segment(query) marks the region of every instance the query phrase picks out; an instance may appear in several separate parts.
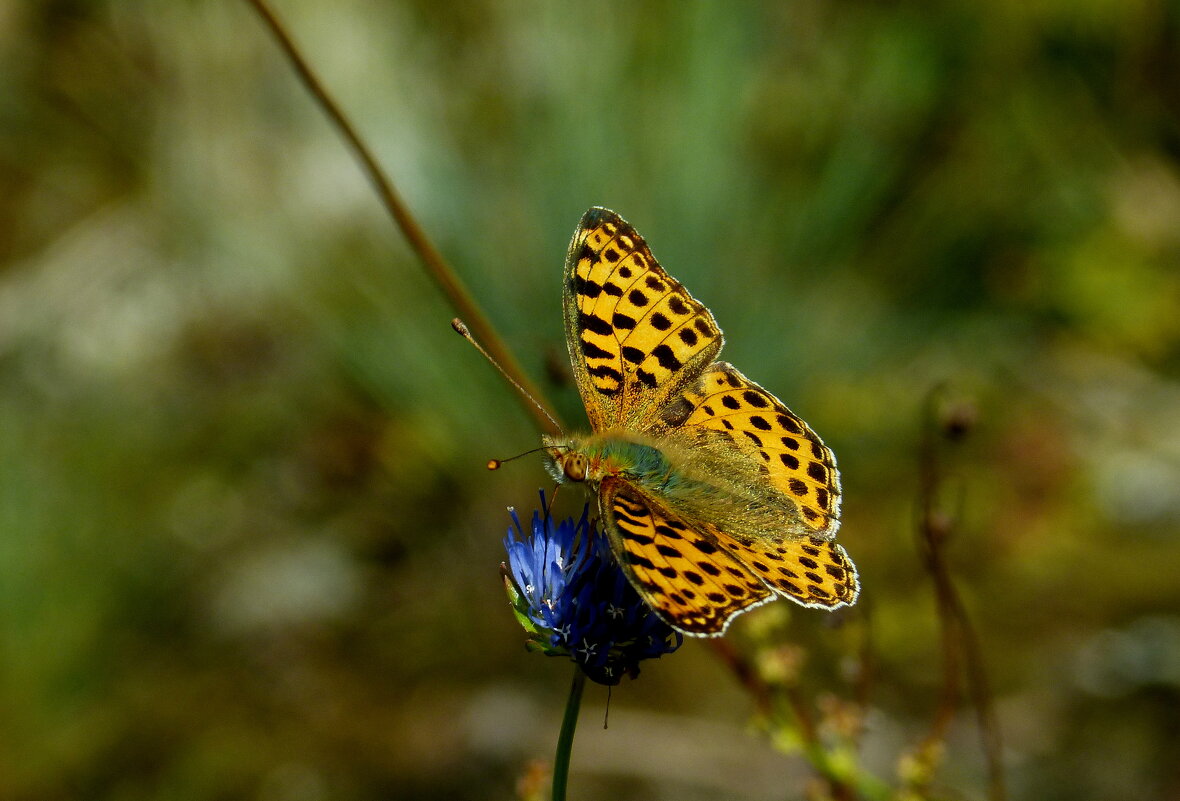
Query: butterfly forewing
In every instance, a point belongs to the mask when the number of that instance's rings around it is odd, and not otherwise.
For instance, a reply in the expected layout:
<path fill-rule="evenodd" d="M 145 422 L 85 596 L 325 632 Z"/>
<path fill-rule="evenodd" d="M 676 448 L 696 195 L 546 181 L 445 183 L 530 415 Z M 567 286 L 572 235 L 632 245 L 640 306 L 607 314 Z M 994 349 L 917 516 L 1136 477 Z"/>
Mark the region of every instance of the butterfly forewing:
<path fill-rule="evenodd" d="M 834 536 L 839 524 L 840 483 L 833 453 L 807 425 L 774 396 L 744 376 L 726 362 L 715 362 L 706 370 L 700 382 L 683 395 L 692 409 L 681 426 L 686 431 L 701 429 L 720 431 L 733 440 L 734 444 L 762 464 L 770 487 L 785 495 L 799 509 L 801 526 L 778 534 L 830 538 Z"/>
<path fill-rule="evenodd" d="M 731 553 L 717 544 L 716 539 L 668 509 L 636 487 L 621 479 L 607 478 L 602 481 L 600 489 L 600 513 L 617 559 L 633 585 L 647 604 L 667 621 L 686 634 L 719 635 L 735 615 L 774 597 L 762 581 Z"/>
<path fill-rule="evenodd" d="M 567 336 L 575 377 L 594 431 L 617 427 L 642 430 L 656 422 L 656 413 L 694 381 L 720 350 L 723 338 L 711 313 L 659 266 L 642 238 L 616 213 L 597 207 L 586 212 L 572 240 L 566 262 L 564 299 Z"/>

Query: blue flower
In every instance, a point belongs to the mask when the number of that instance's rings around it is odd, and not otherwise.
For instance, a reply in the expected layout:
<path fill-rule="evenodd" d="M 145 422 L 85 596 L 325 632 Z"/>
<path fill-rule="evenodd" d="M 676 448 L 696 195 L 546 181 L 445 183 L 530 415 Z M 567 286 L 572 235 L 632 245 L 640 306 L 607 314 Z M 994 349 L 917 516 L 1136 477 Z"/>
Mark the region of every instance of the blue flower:
<path fill-rule="evenodd" d="M 514 509 L 509 509 L 513 523 L 504 542 L 509 561 L 502 569 L 509 598 L 518 620 L 529 634 L 528 647 L 549 655 L 565 655 L 581 666 L 588 676 L 601 684 L 616 685 L 624 675 L 637 676 L 640 661 L 676 651 L 684 637 L 665 623 L 643 602 L 614 560 L 606 537 L 589 518 L 588 505 L 576 522 L 571 518 L 555 523 L 542 490 L 540 511 L 534 511 L 529 532 L 524 529 Z"/>

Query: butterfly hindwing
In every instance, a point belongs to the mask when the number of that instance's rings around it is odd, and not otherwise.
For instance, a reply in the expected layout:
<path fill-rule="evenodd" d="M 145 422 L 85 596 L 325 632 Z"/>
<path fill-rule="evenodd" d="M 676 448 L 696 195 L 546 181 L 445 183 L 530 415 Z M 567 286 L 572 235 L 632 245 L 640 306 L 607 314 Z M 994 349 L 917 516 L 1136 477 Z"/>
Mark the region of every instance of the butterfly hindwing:
<path fill-rule="evenodd" d="M 762 464 L 769 485 L 789 499 L 800 511 L 797 529 L 779 535 L 812 536 L 828 539 L 833 538 L 839 525 L 840 482 L 834 454 L 806 424 L 773 395 L 748 379 L 726 362 L 716 362 L 707 368 L 696 386 L 685 392 L 684 397 L 691 409 L 681 426 L 687 432 L 699 429 L 723 432 L 740 449 Z"/>
<path fill-rule="evenodd" d="M 657 411 L 693 382 L 721 349 L 723 337 L 711 313 L 660 267 L 643 239 L 616 213 L 595 207 L 584 215 L 572 239 L 566 260 L 564 302 L 567 340 L 574 374 L 593 430 L 620 427 L 641 430 Z"/>
<path fill-rule="evenodd" d="M 769 587 L 779 594 L 805 606 L 835 609 L 855 603 L 859 593 L 859 582 L 855 567 L 842 547 L 835 542 L 814 537 L 799 539 L 758 540 L 745 543 L 716 530 L 714 539 L 747 566 Z"/>
<path fill-rule="evenodd" d="M 741 612 L 772 599 L 774 595 L 756 575 L 706 533 L 671 511 L 647 494 L 622 479 L 605 477 L 600 486 L 600 514 L 617 560 L 633 585 L 647 604 L 663 618 L 682 632 L 694 635 L 716 635 L 722 633 L 730 620 Z"/>

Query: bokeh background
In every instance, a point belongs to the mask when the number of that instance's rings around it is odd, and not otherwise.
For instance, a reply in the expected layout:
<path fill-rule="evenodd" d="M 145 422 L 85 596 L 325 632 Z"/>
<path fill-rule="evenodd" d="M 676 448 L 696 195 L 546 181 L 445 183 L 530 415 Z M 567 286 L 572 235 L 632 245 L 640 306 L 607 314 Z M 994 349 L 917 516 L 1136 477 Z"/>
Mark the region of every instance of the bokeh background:
<path fill-rule="evenodd" d="M 737 649 L 766 614 L 785 618 L 786 642 L 806 644 L 801 687 L 816 702 L 849 696 L 847 629 L 871 630 L 875 670 L 864 744 L 864 764 L 885 781 L 928 729 L 941 685 L 932 588 L 913 544 L 922 407 L 936 386 L 975 422 L 944 463 L 943 505 L 957 523 L 946 554 L 986 653 L 1014 799 L 1180 798 L 1180 6 L 1171 0 L 714 3 L 275 2 L 307 56 L 375 149 L 424 226 L 567 421 L 583 421 L 568 375 L 559 313 L 561 260 L 577 219 L 592 203 L 613 207 L 639 228 L 665 266 L 714 311 L 728 338 L 724 355 L 802 414 L 838 453 L 846 492 L 842 540 L 862 570 L 864 605 L 847 617 L 767 607 L 732 627 Z M 0 5 L 0 798 L 18 799 L 506 799 L 532 759 L 550 759 L 571 666 L 525 653 L 497 574 L 509 504 L 528 512 L 547 481 L 535 457 L 488 474 L 484 462 L 534 447 L 538 434 L 498 376 L 448 328 L 452 311 L 415 261 L 351 158 L 245 2 L 54 1 Z M 807 768 L 750 727 L 755 704 L 707 646 L 691 642 L 614 690 L 605 732 L 606 690 L 590 687 L 573 762 L 573 798 L 802 798 Z M 983 798 L 986 786 L 977 735 L 966 712 L 952 729 L 939 779 L 947 798 Z"/>

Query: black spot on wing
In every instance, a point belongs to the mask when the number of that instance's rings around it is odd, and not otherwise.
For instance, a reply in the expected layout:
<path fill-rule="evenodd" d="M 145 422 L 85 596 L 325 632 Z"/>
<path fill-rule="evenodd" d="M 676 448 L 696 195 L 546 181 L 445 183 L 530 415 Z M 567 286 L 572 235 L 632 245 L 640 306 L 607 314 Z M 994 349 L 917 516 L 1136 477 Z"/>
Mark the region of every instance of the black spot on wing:
<path fill-rule="evenodd" d="M 610 323 L 595 315 L 591 314 L 581 313 L 579 319 L 580 327 L 584 329 L 603 336 L 609 335 L 613 333 L 613 329 Z"/>
<path fill-rule="evenodd" d="M 645 356 L 644 352 L 632 346 L 624 346 L 622 349 L 622 355 L 625 360 L 633 364 L 639 364 L 644 360 Z"/>
<path fill-rule="evenodd" d="M 657 360 L 661 367 L 669 370 L 674 371 L 680 368 L 682 364 L 671 349 L 667 344 L 661 344 L 652 350 L 652 354 Z"/>
<path fill-rule="evenodd" d="M 759 408 L 764 408 L 770 404 L 763 394 L 752 390 L 746 390 L 743 394 L 744 400 L 752 406 Z"/>
<path fill-rule="evenodd" d="M 777 414 L 777 421 L 782 428 L 787 431 L 794 434 L 801 434 L 802 430 L 797 420 L 785 414 Z"/>
<path fill-rule="evenodd" d="M 607 351 L 590 341 L 583 339 L 581 342 L 581 348 L 584 355 L 588 358 L 613 358 L 615 355 Z"/>
<path fill-rule="evenodd" d="M 629 563 L 650 570 L 655 567 L 651 560 L 641 555 L 630 552 L 628 552 L 627 557 Z"/>
<path fill-rule="evenodd" d="M 575 292 L 579 295 L 592 299 L 598 297 L 602 291 L 602 286 L 592 280 L 575 277 Z"/>
<path fill-rule="evenodd" d="M 623 376 L 619 371 L 608 365 L 598 365 L 587 369 L 587 373 L 592 376 L 599 378 L 608 378 L 621 383 Z"/>

